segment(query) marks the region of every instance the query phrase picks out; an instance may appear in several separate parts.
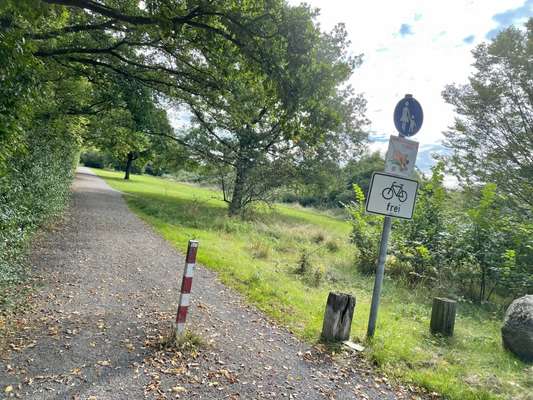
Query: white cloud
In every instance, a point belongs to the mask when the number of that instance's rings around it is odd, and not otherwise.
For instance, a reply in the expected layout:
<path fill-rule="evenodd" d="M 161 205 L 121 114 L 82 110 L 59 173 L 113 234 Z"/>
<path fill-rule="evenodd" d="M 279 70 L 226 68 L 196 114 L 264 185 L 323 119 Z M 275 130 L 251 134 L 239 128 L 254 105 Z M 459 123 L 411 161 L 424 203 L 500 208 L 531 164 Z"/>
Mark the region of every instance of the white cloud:
<path fill-rule="evenodd" d="M 370 142 L 368 145 L 368 150 L 372 153 L 377 151 L 378 152 L 384 157 L 386 153 L 388 148 L 389 143 L 388 142 Z"/>
<path fill-rule="evenodd" d="M 186 129 L 190 126 L 190 122 L 191 114 L 186 108 L 172 105 L 173 104 L 167 104 L 167 115 L 169 119 L 171 125 L 175 130 L 180 131 Z"/>
<path fill-rule="evenodd" d="M 523 5 L 525 0 L 457 0 L 439 1 L 407 0 L 398 1 L 374 0 L 362 3 L 351 0 L 308 0 L 309 5 L 322 9 L 318 20 L 324 30 L 330 30 L 337 22 L 345 22 L 354 54 L 364 53 L 364 64 L 354 75 L 351 82 L 358 91 L 364 92 L 368 102 L 368 116 L 372 122 L 371 129 L 378 134 L 396 134 L 392 118 L 395 105 L 406 93 L 411 93 L 419 100 L 424 110 L 424 125 L 414 138 L 424 145 L 442 142 L 442 132 L 453 123 L 453 109 L 442 100 L 441 93 L 446 84 L 467 82 L 473 60 L 471 50 L 485 38 L 486 33 L 499 26 L 492 18 L 494 15 Z M 412 34 L 400 35 L 401 24 L 408 24 Z M 473 35 L 475 40 L 467 44 L 462 40 Z M 381 149 L 382 144 L 372 144 L 370 148 Z M 297 4 L 301 2 L 291 0 L 290 4 Z"/>

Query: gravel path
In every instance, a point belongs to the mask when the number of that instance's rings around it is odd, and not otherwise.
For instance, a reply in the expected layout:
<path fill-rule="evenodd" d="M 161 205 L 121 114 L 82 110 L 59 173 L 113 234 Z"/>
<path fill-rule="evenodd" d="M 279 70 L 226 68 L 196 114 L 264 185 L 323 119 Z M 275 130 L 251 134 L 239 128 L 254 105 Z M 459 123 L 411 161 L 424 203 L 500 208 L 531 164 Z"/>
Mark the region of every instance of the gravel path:
<path fill-rule="evenodd" d="M 18 320 L 19 332 L 0 357 L 0 396 L 36 399 L 171 399 L 257 399 L 262 398 L 315 399 L 410 399 L 418 396 L 405 388 L 391 385 L 356 355 L 344 355 L 333 360 L 319 350 L 299 341 L 285 329 L 278 326 L 252 307 L 246 305 L 238 294 L 221 284 L 214 273 L 202 267 L 197 267 L 193 287 L 193 302 L 189 326 L 204 342 L 196 348 L 179 351 L 161 345 L 169 331 L 175 315 L 183 256 L 129 211 L 120 194 L 86 168 L 80 168 L 73 186 L 72 204 L 64 221 L 34 244 L 31 260 L 39 286 L 33 300 L 34 310 Z"/>

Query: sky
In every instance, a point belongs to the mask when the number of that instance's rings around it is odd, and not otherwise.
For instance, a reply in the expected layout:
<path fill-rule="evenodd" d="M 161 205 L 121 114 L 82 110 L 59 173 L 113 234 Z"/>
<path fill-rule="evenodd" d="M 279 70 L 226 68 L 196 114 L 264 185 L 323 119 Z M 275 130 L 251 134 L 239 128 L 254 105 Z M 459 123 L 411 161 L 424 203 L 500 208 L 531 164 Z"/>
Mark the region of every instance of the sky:
<path fill-rule="evenodd" d="M 356 70 L 350 82 L 357 92 L 363 92 L 368 102 L 367 116 L 371 121 L 370 130 L 371 150 L 386 151 L 390 134 L 397 134 L 392 117 L 395 105 L 407 93 L 412 94 L 421 104 L 424 111 L 424 122 L 419 132 L 411 138 L 421 143 L 416 165 L 425 172 L 434 162 L 430 154 L 444 151 L 442 145 L 443 133 L 453 122 L 453 108 L 445 103 L 440 95 L 446 84 L 466 83 L 472 71 L 473 58 L 471 52 L 477 45 L 492 38 L 501 30 L 511 25 L 522 26 L 533 13 L 533 0 L 374 0 L 366 1 L 344 0 L 307 0 L 306 3 L 321 10 L 318 20 L 323 30 L 329 31 L 336 23 L 345 22 L 353 54 L 364 54 L 362 66 Z M 289 0 L 289 4 L 296 5 L 302 1 Z"/>

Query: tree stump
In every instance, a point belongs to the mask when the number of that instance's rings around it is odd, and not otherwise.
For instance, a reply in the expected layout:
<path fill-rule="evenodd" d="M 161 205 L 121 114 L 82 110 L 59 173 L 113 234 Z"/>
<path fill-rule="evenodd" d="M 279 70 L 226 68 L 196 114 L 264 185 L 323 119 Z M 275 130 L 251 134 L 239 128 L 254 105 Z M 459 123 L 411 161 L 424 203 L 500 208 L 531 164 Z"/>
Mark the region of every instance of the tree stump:
<path fill-rule="evenodd" d="M 347 294 L 330 292 L 328 298 L 324 317 L 322 333 L 322 337 L 324 340 L 333 342 L 338 341 L 344 341 L 349 339 L 351 329 L 351 325 L 356 302 L 355 297 Z"/>
<path fill-rule="evenodd" d="M 445 298 L 434 298 L 432 308 L 430 328 L 431 333 L 436 334 L 441 334 L 445 336 L 453 336 L 455 322 L 456 310 L 456 301 Z"/>

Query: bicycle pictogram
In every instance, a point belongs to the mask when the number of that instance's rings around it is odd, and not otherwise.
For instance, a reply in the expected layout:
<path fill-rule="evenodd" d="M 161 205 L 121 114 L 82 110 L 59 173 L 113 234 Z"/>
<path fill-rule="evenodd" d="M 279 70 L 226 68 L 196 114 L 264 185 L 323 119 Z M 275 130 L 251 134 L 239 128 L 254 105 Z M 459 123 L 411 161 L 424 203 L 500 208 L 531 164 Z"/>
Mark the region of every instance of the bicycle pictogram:
<path fill-rule="evenodd" d="M 403 184 L 398 184 L 394 181 L 395 182 L 392 182 L 391 186 L 384 189 L 383 189 L 382 193 L 382 197 L 387 200 L 391 200 L 393 196 L 396 196 L 400 202 L 404 203 L 407 199 L 407 193 L 403 188 Z"/>

